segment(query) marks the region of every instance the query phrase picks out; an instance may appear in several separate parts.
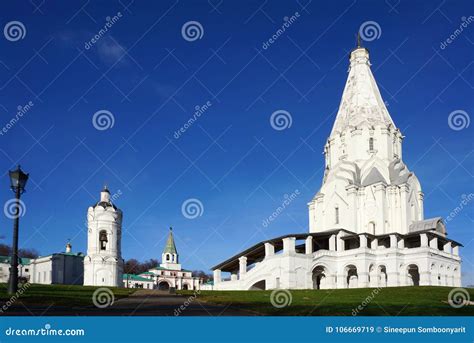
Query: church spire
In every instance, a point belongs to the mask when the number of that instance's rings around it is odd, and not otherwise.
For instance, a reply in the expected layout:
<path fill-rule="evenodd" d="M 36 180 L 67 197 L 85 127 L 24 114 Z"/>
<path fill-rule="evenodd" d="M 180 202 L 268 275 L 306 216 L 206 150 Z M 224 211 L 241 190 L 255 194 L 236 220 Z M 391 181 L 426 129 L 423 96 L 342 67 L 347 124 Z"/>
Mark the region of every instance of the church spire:
<path fill-rule="evenodd" d="M 376 82 L 370 68 L 371 65 L 368 50 L 361 46 L 361 42 L 360 33 L 357 36 L 357 47 L 350 53 L 350 62 L 349 73 L 343 93 L 340 105 L 333 128 L 331 132 L 331 136 L 342 133 L 345 129 L 365 126 L 383 125 L 386 126 L 390 125 L 395 126 L 383 100 Z"/>
<path fill-rule="evenodd" d="M 163 254 L 169 253 L 170 254 L 176 254 L 177 256 L 177 251 L 172 231 L 172 227 L 171 228 L 170 226 L 169 233 Z"/>

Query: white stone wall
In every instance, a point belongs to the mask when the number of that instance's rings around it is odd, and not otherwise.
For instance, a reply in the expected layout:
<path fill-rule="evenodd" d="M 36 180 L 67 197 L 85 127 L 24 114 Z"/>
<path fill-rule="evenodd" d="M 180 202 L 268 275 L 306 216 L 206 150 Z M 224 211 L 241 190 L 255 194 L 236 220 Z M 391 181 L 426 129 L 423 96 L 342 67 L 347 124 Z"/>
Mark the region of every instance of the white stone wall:
<path fill-rule="evenodd" d="M 123 279 L 123 287 L 128 288 L 135 288 L 152 289 L 154 288 L 154 284 L 153 281 L 132 280 L 131 280 Z"/>
<path fill-rule="evenodd" d="M 393 145 L 398 146 L 397 151 L 401 151 L 401 135 L 398 129 L 375 126 L 374 128 L 364 127 L 356 130 L 348 129 L 341 134 L 329 139 L 325 151 L 329 156 L 326 160 L 327 171 L 323 185 L 319 191 L 309 204 L 309 218 L 310 232 L 320 232 L 333 229 L 344 228 L 359 233 L 383 234 L 392 232 L 407 233 L 409 225 L 414 221 L 423 219 L 423 198 L 420 183 L 414 174 L 402 184 L 393 184 L 394 175 L 391 166 L 399 154 L 395 154 Z M 383 179 L 379 182 L 364 186 L 375 169 Z M 369 138 L 374 138 L 374 150 L 369 150 Z M 340 213 L 336 216 L 336 209 Z M 400 166 L 406 168 L 401 162 Z"/>
<path fill-rule="evenodd" d="M 248 290 L 260 281 L 265 280 L 265 289 L 281 288 L 286 289 L 313 289 L 318 287 L 314 282 L 315 271 L 322 268 L 325 277 L 323 283 L 319 287 L 328 289 L 339 288 L 392 287 L 413 285 L 408 271 L 410 266 L 418 269 L 419 285 L 451 286 L 456 287 L 461 287 L 461 266 L 459 257 L 451 252 L 442 251 L 428 246 L 415 248 L 398 248 L 398 241 L 393 241 L 395 247 L 387 248 L 379 246 L 375 249 L 366 247 L 342 251 L 321 250 L 305 254 L 297 253 L 289 247 L 284 253 L 267 255 L 264 260 L 256 264 L 252 269 L 239 274 L 237 279 L 226 281 L 219 281 L 220 271 L 215 271 L 214 284 L 213 290 Z M 356 270 L 357 276 L 349 283 L 348 279 L 353 266 Z"/>
<path fill-rule="evenodd" d="M 31 283 L 42 284 L 52 284 L 52 280 L 53 276 L 52 273 L 53 267 L 52 256 L 45 256 L 47 257 L 42 257 L 35 259 L 34 263 L 31 264 L 30 275 L 31 273 L 30 280 Z"/>
<path fill-rule="evenodd" d="M 6 283 L 9 281 L 10 269 L 10 264 L 8 263 L 0 263 L 0 283 Z M 28 279 L 30 279 L 30 271 L 31 269 L 29 265 L 24 266 L 20 264 L 18 266 L 18 276 L 20 277 L 24 277 Z"/>
<path fill-rule="evenodd" d="M 189 290 L 195 290 L 200 289 L 200 279 L 192 276 L 192 272 L 183 270 L 181 269 L 181 265 L 178 265 L 180 269 L 172 270 L 154 269 L 148 270 L 154 274 L 151 278 L 155 279 L 155 288 L 159 288 L 160 283 L 168 283 L 169 287 L 173 287 L 179 290 L 183 290 L 186 284 Z M 163 268 L 169 264 L 160 264 L 160 265 Z M 143 277 L 149 277 L 151 276 L 147 275 Z"/>

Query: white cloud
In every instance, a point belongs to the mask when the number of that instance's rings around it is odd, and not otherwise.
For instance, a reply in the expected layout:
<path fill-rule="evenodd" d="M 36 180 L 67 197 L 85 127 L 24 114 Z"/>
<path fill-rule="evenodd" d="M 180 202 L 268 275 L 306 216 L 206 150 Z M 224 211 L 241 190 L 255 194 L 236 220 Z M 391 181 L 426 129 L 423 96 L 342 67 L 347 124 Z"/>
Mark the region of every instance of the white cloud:
<path fill-rule="evenodd" d="M 125 55 L 126 49 L 119 43 L 116 40 L 108 38 L 103 38 L 98 42 L 97 47 L 97 52 L 101 60 L 105 63 L 111 65 L 117 63 L 117 65 L 123 65 L 127 63 Z"/>

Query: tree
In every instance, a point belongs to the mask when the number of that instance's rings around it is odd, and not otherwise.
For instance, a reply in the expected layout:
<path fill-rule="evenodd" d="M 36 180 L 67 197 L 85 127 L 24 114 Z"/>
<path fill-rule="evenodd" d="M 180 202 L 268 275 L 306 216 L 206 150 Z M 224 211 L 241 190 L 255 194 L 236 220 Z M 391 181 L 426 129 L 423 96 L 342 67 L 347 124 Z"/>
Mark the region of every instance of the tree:
<path fill-rule="evenodd" d="M 159 265 L 159 261 L 156 259 L 149 259 L 142 264 L 142 268 L 145 269 L 141 272 L 148 271 L 150 269 L 151 269 L 158 266 Z"/>
<path fill-rule="evenodd" d="M 198 277 L 203 280 L 204 283 L 212 279 L 213 278 L 211 274 L 208 274 L 201 270 L 196 270 L 192 272 L 192 273 L 194 277 Z"/>
<path fill-rule="evenodd" d="M 125 262 L 124 267 L 124 273 L 131 274 L 139 274 L 147 271 L 152 268 L 156 267 L 159 263 L 159 261 L 155 259 L 150 259 L 142 263 L 135 259 L 130 259 Z"/>
<path fill-rule="evenodd" d="M 130 259 L 124 262 L 124 273 L 128 274 L 132 274 L 136 273 L 137 268 L 140 263 L 138 260 L 134 259 Z"/>
<path fill-rule="evenodd" d="M 19 257 L 30 258 L 32 258 L 33 259 L 38 257 L 39 255 L 38 251 L 34 249 L 19 249 Z"/>
<path fill-rule="evenodd" d="M 0 256 L 10 256 L 11 254 L 11 247 L 5 244 L 0 244 Z"/>
<path fill-rule="evenodd" d="M 37 258 L 39 255 L 38 251 L 34 249 L 19 249 L 18 254 L 19 257 L 30 258 Z M 10 246 L 5 244 L 0 244 L 0 256 L 11 256 L 12 250 Z"/>

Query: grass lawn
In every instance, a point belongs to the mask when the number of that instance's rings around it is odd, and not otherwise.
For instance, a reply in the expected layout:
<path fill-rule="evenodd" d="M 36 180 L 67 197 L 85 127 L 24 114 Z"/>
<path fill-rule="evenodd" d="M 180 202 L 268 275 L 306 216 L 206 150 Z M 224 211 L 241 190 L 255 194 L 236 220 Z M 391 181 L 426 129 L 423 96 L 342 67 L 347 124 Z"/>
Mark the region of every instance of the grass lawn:
<path fill-rule="evenodd" d="M 378 315 L 423 315 L 427 316 L 446 315 L 474 315 L 474 306 L 470 305 L 457 309 L 450 306 L 447 301 L 451 287 L 393 287 L 380 289 L 377 295 L 372 288 L 335 290 L 290 290 L 291 302 L 287 307 L 277 308 L 272 305 L 270 300 L 272 291 L 201 291 L 197 296 L 199 300 L 217 304 L 230 304 L 234 307 L 253 311 L 265 315 L 318 315 L 351 316 L 354 310 L 367 299 L 367 305 L 360 310 L 357 315 L 367 316 Z M 468 289 L 470 300 L 474 300 L 474 288 Z M 191 291 L 181 291 L 178 293 L 189 296 L 195 293 Z"/>
<path fill-rule="evenodd" d="M 23 294 L 19 296 L 19 299 L 15 301 L 15 304 L 22 302 L 25 304 L 34 305 L 47 305 L 66 306 L 70 307 L 77 306 L 93 306 L 92 300 L 92 296 L 95 290 L 101 287 L 87 286 L 65 285 L 50 285 L 30 284 L 25 290 Z M 115 299 L 126 297 L 135 291 L 134 289 L 106 287 L 113 291 Z M 7 285 L 3 283 L 4 284 L 0 284 L 0 305 L 12 298 L 7 292 Z"/>

